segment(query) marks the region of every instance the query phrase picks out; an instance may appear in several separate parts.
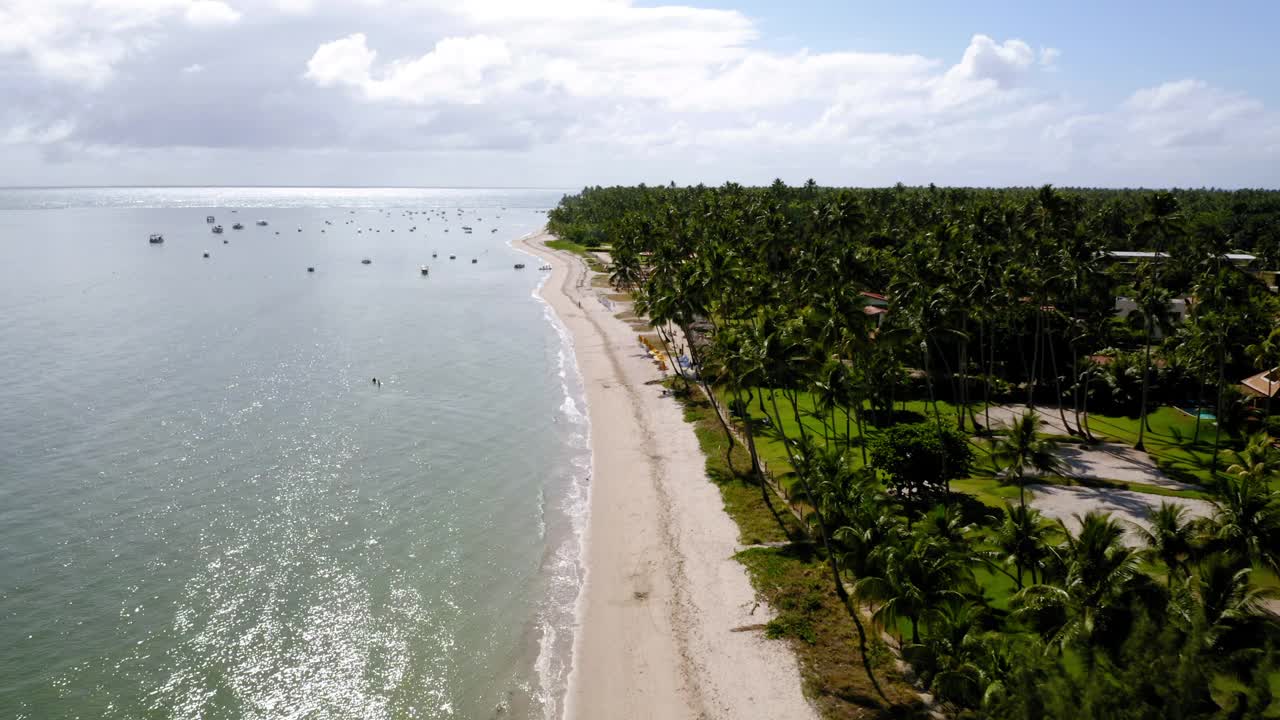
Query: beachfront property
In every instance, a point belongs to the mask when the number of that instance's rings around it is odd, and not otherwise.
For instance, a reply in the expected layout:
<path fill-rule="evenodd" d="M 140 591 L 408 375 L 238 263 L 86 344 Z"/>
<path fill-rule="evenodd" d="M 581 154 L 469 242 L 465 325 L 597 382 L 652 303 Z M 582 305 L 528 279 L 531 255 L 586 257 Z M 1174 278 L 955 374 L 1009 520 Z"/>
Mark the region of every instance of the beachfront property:
<path fill-rule="evenodd" d="M 1186 320 L 1189 308 L 1189 298 L 1173 298 L 1168 303 L 1168 315 L 1173 324 L 1180 325 Z M 1114 307 L 1115 316 L 1126 321 L 1132 313 L 1138 311 L 1138 304 L 1136 299 L 1128 296 L 1116 296 Z M 1152 328 L 1152 339 L 1160 339 L 1164 336 L 1159 325 L 1155 324 Z"/>
<path fill-rule="evenodd" d="M 1224 253 L 1221 257 L 1236 267 L 1262 281 L 1273 292 L 1280 291 L 1277 282 L 1277 278 L 1280 274 L 1280 270 L 1264 270 L 1256 267 L 1258 257 L 1252 254 L 1244 253 Z M 1110 251 L 1106 253 L 1109 258 L 1121 264 L 1136 264 L 1142 262 L 1154 262 L 1158 260 L 1166 260 L 1172 258 L 1171 254 L 1164 252 L 1138 251 Z"/>
<path fill-rule="evenodd" d="M 1225 253 L 1221 257 L 1236 267 L 1263 282 L 1270 291 L 1274 293 L 1280 289 L 1277 285 L 1277 278 L 1280 274 L 1280 270 L 1261 270 L 1254 267 L 1258 259 L 1256 255 L 1244 253 Z M 1105 254 L 1117 263 L 1131 265 L 1143 262 L 1151 262 L 1170 259 L 1171 255 L 1165 252 L 1138 251 L 1110 251 Z M 1194 305 L 1195 299 L 1189 296 L 1170 298 L 1167 309 L 1168 319 L 1175 325 L 1179 325 L 1186 321 L 1189 311 Z M 1135 298 L 1127 296 L 1117 296 L 1114 305 L 1115 316 L 1123 320 L 1139 310 L 1138 302 Z M 1157 324 L 1152 329 L 1153 339 L 1161 339 L 1164 334 Z"/>

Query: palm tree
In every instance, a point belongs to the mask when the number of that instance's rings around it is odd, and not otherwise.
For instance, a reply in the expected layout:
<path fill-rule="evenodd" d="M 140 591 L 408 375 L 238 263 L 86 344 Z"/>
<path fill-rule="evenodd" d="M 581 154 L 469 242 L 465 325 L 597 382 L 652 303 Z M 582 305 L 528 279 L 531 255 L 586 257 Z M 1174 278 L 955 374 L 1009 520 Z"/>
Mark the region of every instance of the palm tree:
<path fill-rule="evenodd" d="M 999 558 L 1005 563 L 1012 563 L 1016 570 L 1015 582 L 1018 590 L 1023 588 L 1023 569 L 1030 569 L 1033 584 L 1037 582 L 1036 569 L 1048 553 L 1048 541 L 1056 529 L 1055 525 L 1045 520 L 1038 510 L 1024 506 L 1005 506 L 1005 517 L 995 534 L 994 541 L 999 553 Z"/>
<path fill-rule="evenodd" d="M 725 389 L 733 398 L 730 408 L 731 414 L 735 409 L 742 413 L 742 428 L 750 458 L 752 474 L 760 489 L 763 500 L 785 535 L 790 535 L 790 530 L 775 507 L 770 493 L 770 483 L 766 476 L 759 457 L 755 439 L 755 429 L 749 412 L 750 402 L 758 386 L 762 383 L 763 361 L 759 346 L 752 342 L 749 330 L 731 326 L 716 333 L 708 353 L 708 369 L 714 376 L 716 385 Z"/>
<path fill-rule="evenodd" d="M 1148 263 L 1139 286 L 1139 306 L 1143 316 L 1145 335 L 1145 362 L 1141 403 L 1140 431 L 1136 449 L 1143 450 L 1143 434 L 1147 426 L 1147 411 L 1149 376 L 1151 371 L 1150 352 L 1154 321 L 1162 311 L 1167 314 L 1168 298 L 1161 285 L 1160 272 L 1169 243 L 1184 233 L 1178 200 L 1170 193 L 1158 192 L 1148 198 L 1145 204 L 1143 219 L 1135 226 L 1132 233 L 1135 238 L 1152 247 L 1155 252 L 1154 262 Z"/>
<path fill-rule="evenodd" d="M 1152 598 L 1150 578 L 1139 571 L 1140 557 L 1137 551 L 1126 546 L 1122 540 L 1126 529 L 1107 514 L 1091 512 L 1082 517 L 1075 516 L 1081 525 L 1079 532 L 1073 535 L 1067 531 L 1065 544 L 1060 550 L 1065 567 L 1065 576 L 1061 585 L 1036 584 L 1026 587 L 1013 596 L 1010 604 L 1015 617 L 1028 622 L 1039 631 L 1050 645 L 1065 648 L 1079 641 L 1087 645 L 1102 645 L 1097 641 L 1104 638 L 1113 642 L 1121 638 L 1107 635 L 1122 627 L 1133 601 Z"/>
<path fill-rule="evenodd" d="M 1212 537 L 1218 544 L 1251 563 L 1258 563 L 1280 570 L 1280 500 L 1275 492 L 1258 480 L 1245 474 L 1237 473 L 1224 478 L 1219 484 L 1214 502 L 1215 510 L 1212 520 Z"/>
<path fill-rule="evenodd" d="M 1265 485 L 1280 473 L 1280 452 L 1276 451 L 1268 434 L 1264 431 L 1256 433 L 1250 437 L 1244 449 L 1236 453 L 1236 462 L 1227 468 L 1227 473 L 1238 478 Z"/>
<path fill-rule="evenodd" d="M 1149 529 L 1141 525 L 1134 524 L 1134 528 L 1149 552 L 1164 563 L 1168 571 L 1168 586 L 1172 587 L 1177 576 L 1185 572 L 1186 564 L 1191 558 L 1194 551 L 1195 525 L 1188 520 L 1186 506 L 1164 501 L 1151 517 Z"/>
<path fill-rule="evenodd" d="M 854 585 L 857 596 L 877 606 L 872 618 L 882 627 L 895 627 L 899 621 L 904 619 L 910 623 L 912 644 L 920 644 L 919 624 L 926 614 L 950 600 L 962 600 L 965 591 L 973 586 L 972 572 L 964 560 L 958 557 L 948 545 L 928 533 L 918 532 L 900 542 L 887 544 L 877 550 L 882 570 L 879 574 L 860 578 Z"/>
<path fill-rule="evenodd" d="M 992 450 L 992 456 L 998 467 L 1002 467 L 1004 478 L 1012 477 L 1013 482 L 1019 486 L 1020 506 L 1026 508 L 1025 488 L 1027 471 L 1033 471 L 1040 476 L 1060 470 L 1064 463 L 1054 451 L 1054 443 L 1038 436 L 1042 421 L 1035 410 L 1028 410 L 1009 427 L 1005 435 L 996 441 Z"/>
<path fill-rule="evenodd" d="M 997 683 L 990 660 L 992 651 L 984 626 L 989 624 L 985 609 L 976 603 L 965 600 L 950 600 L 931 611 L 929 621 L 930 632 L 923 644 L 903 648 L 903 657 L 911 663 L 913 671 L 919 676 L 925 689 L 935 694 L 940 700 L 964 707 L 979 707 L 990 686 Z"/>
<path fill-rule="evenodd" d="M 1274 595 L 1274 591 L 1250 584 L 1251 567 L 1240 568 L 1237 560 L 1220 553 L 1208 556 L 1187 579 L 1188 595 L 1195 599 L 1199 617 L 1187 619 L 1201 622 L 1205 629 L 1205 642 L 1210 648 L 1222 650 L 1230 635 L 1245 629 L 1262 629 L 1257 626 L 1266 624 L 1266 601 Z"/>
<path fill-rule="evenodd" d="M 629 290 L 642 280 L 642 273 L 639 255 L 628 249 L 615 247 L 611 253 L 610 280 L 614 287 L 620 290 Z"/>
<path fill-rule="evenodd" d="M 817 492 L 818 488 L 844 487 L 850 483 L 845 479 L 850 473 L 850 464 L 841 452 L 819 450 L 806 435 L 793 443 L 796 451 L 792 458 L 792 463 L 805 494 L 812 504 L 813 516 L 836 593 L 854 623 L 859 639 L 860 652 L 864 670 L 877 693 L 883 698 L 887 699 L 876 678 L 870 662 L 870 653 L 860 612 L 845 586 L 841 565 L 841 556 L 834 545 L 830 525 L 826 517 L 822 495 Z"/>
<path fill-rule="evenodd" d="M 1171 293 L 1163 287 L 1152 283 L 1150 278 L 1144 278 L 1144 282 L 1139 284 L 1136 301 L 1137 307 L 1132 315 L 1141 318 L 1144 335 L 1144 366 L 1140 405 L 1139 435 L 1134 449 L 1144 450 L 1145 431 L 1149 429 L 1148 410 L 1151 364 L 1151 350 L 1154 331 L 1158 328 L 1165 329 L 1169 327 Z"/>
<path fill-rule="evenodd" d="M 1269 420 L 1271 412 L 1271 406 L 1273 379 L 1272 371 L 1280 364 L 1280 328 L 1274 328 L 1264 340 L 1246 347 L 1245 351 L 1255 368 L 1267 373 L 1268 392 L 1265 402 L 1264 417 Z"/>

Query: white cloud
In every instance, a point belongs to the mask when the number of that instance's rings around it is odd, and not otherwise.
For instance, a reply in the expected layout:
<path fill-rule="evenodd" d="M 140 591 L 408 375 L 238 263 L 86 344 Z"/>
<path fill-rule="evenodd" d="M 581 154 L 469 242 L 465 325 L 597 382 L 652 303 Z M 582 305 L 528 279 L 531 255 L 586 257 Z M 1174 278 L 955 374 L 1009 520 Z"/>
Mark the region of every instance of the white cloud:
<path fill-rule="evenodd" d="M 224 2 L 217 0 L 195 0 L 186 8 L 185 18 L 188 23 L 198 27 L 215 27 L 233 24 L 241 20 L 241 13 Z"/>
<path fill-rule="evenodd" d="M 1014 39 L 999 43 L 985 35 L 974 35 L 960 62 L 948 71 L 948 78 L 955 80 L 972 81 L 990 81 L 1001 87 L 1010 87 L 1018 84 L 1027 70 L 1032 66 L 1035 60 L 1035 55 L 1030 46 L 1022 40 Z"/>
<path fill-rule="evenodd" d="M 61 120 L 49 125 L 39 126 L 28 123 L 22 123 L 12 126 L 0 136 L 0 145 L 48 145 L 60 142 L 70 137 L 75 129 L 74 123 L 69 120 Z"/>
<path fill-rule="evenodd" d="M 290 14 L 305 14 L 311 12 L 314 8 L 314 4 L 313 0 L 275 0 L 272 4 L 275 8 L 282 12 Z"/>
<path fill-rule="evenodd" d="M 740 11 L 681 5 L 640 6 L 632 0 L 0 0 L 0 65 L 17 69 L 0 110 L 0 173 L 21 146 L 52 158 L 56 146 L 127 155 L 145 147 L 149 159 L 198 149 L 205 159 L 238 152 L 236 168 L 252 153 L 316 152 L 315 157 L 386 157 L 386 167 L 413 153 L 439 153 L 458 169 L 520 164 L 533 173 L 541 163 L 562 170 L 559 181 L 635 178 L 622 173 L 656 172 L 681 179 L 767 181 L 774 175 L 862 183 L 919 182 L 1168 184 L 1180 170 L 1279 180 L 1280 120 L 1255 97 L 1195 80 L 1178 80 L 1135 91 L 1124 102 L 1104 104 L 1068 95 L 1061 87 L 1059 39 L 955 35 L 954 50 L 928 55 L 902 51 L 873 53 L 854 45 L 816 51 L 763 35 L 765 28 Z M 311 178 L 300 165 L 296 182 L 343 182 L 353 163 L 334 162 L 333 176 Z M 239 22 L 234 39 L 209 36 L 204 29 Z M 89 154 L 63 151 L 62 168 Z M 461 160 L 483 151 L 492 162 Z"/>
<path fill-rule="evenodd" d="M 478 104 L 489 92 L 488 71 L 511 64 L 511 55 L 503 40 L 483 35 L 443 39 L 429 52 L 417 58 L 397 60 L 375 73 L 376 52 L 368 49 L 365 34 L 358 33 L 320 46 L 307 64 L 306 77 L 322 87 L 345 86 L 355 88 L 366 98 L 372 100 L 389 100 L 421 104 L 440 103 Z"/>

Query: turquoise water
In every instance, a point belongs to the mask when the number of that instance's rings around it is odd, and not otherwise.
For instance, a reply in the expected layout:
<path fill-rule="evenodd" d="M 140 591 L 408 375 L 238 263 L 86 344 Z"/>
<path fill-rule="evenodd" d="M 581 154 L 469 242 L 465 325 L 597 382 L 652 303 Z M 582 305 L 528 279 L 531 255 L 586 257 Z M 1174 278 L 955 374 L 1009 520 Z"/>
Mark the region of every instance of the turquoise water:
<path fill-rule="evenodd" d="M 210 189 L 0 190 L 0 544 L 0 718 L 447 718 L 542 717 L 557 714 L 568 666 L 587 467 L 586 430 L 570 353 L 544 305 L 532 296 L 543 274 L 511 267 L 528 259 L 506 243 L 540 226 L 560 191 Z M 227 229 L 219 238 L 204 221 L 210 213 Z M 147 244 L 152 232 L 165 233 L 164 245 Z"/>

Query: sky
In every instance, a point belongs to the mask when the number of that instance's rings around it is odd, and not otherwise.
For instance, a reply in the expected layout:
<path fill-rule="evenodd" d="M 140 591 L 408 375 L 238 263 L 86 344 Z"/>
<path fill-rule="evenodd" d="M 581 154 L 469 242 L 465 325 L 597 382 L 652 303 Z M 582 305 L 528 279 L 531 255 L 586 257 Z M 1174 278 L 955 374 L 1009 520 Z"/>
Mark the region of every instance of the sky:
<path fill-rule="evenodd" d="M 579 187 L 598 184 L 819 182 L 824 185 L 881 186 L 895 183 L 986 186 L 1033 185 L 1132 187 L 1280 187 L 1280 53 L 1274 52 L 1280 2 L 864 2 L 857 0 L 712 0 L 667 4 L 622 0 L 0 0 L 0 185 L 250 185 Z"/>

